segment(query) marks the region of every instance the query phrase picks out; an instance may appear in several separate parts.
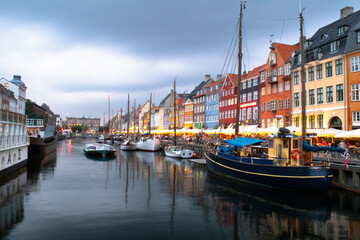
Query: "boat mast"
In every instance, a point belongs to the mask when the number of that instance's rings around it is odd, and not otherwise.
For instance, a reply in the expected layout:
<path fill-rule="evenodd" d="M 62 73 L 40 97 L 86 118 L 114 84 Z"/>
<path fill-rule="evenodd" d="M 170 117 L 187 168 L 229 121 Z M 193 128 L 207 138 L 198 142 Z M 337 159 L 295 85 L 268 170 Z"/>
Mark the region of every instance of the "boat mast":
<path fill-rule="evenodd" d="M 110 95 L 108 95 L 108 105 L 109 119 L 109 126 L 108 124 L 109 128 L 109 132 L 111 135 L 111 124 L 110 109 Z"/>
<path fill-rule="evenodd" d="M 174 83 L 174 89 L 173 94 L 174 94 L 173 98 L 174 106 L 174 145 L 176 145 L 176 78 L 175 76 Z"/>
<path fill-rule="evenodd" d="M 120 120 L 120 134 L 122 131 L 122 122 L 123 110 L 121 106 Z"/>
<path fill-rule="evenodd" d="M 151 133 L 151 117 L 152 103 L 152 95 L 150 92 L 150 101 L 149 116 L 149 136 Z"/>
<path fill-rule="evenodd" d="M 130 117 L 130 96 L 128 92 L 128 114 L 127 129 L 127 138 L 129 138 L 129 131 Z"/>
<path fill-rule="evenodd" d="M 239 120 L 240 110 L 240 99 L 241 75 L 241 71 L 242 51 L 242 10 L 245 9 L 245 3 L 241 2 L 240 9 L 239 31 L 239 43 L 238 62 L 238 73 L 237 92 L 237 100 L 236 114 L 235 133 L 235 137 L 237 137 L 239 128 Z"/>
<path fill-rule="evenodd" d="M 300 143 L 301 149 L 301 161 L 304 165 L 305 161 L 305 154 L 303 146 L 304 141 L 306 141 L 306 109 L 305 80 L 305 55 L 304 46 L 303 25 L 303 19 L 302 12 L 301 10 L 299 17 L 300 15 L 300 42 L 301 72 L 301 102 L 302 110 L 301 114 L 302 116 L 302 120 L 301 125 L 302 123 L 301 136 L 301 145 Z"/>
<path fill-rule="evenodd" d="M 134 99 L 134 135 L 136 131 L 136 99 Z"/>

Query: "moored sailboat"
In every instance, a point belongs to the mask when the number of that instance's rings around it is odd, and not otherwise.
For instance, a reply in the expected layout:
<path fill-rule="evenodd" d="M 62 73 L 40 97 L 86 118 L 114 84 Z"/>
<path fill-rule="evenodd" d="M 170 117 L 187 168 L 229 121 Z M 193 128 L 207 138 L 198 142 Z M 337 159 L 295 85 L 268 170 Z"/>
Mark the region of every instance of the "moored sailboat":
<path fill-rule="evenodd" d="M 206 147 L 205 156 L 208 168 L 210 171 L 228 178 L 278 188 L 290 190 L 313 191 L 323 191 L 328 189 L 331 185 L 333 176 L 328 162 L 316 164 L 312 162 L 312 151 L 334 151 L 343 152 L 343 149 L 335 148 L 319 148 L 311 147 L 312 143 L 310 138 L 306 138 L 305 98 L 303 97 L 302 106 L 303 108 L 302 137 L 296 137 L 290 134 L 288 130 L 281 128 L 278 134 L 267 139 L 267 145 L 268 155 L 264 155 L 260 157 L 252 157 L 253 145 L 264 141 L 252 138 L 238 138 L 215 144 L 209 143 Z M 237 92 L 237 103 L 240 103 L 241 63 L 242 54 L 241 51 L 241 43 L 242 35 L 241 31 L 242 21 L 242 11 L 245 7 L 244 3 L 241 3 L 240 16 L 239 39 L 238 79 Z M 304 40 L 302 36 L 302 26 L 303 22 L 302 13 L 300 13 L 300 42 L 302 59 L 305 59 L 304 48 Z M 237 136 L 239 127 L 239 104 L 237 104 L 235 130 L 235 136 Z M 304 63 L 302 67 L 303 96 L 305 95 Z"/>
<path fill-rule="evenodd" d="M 130 121 L 130 96 L 128 93 L 128 113 L 127 130 L 127 139 L 121 144 L 120 149 L 124 151 L 133 151 L 137 149 L 137 147 L 136 143 L 131 140 L 130 137 L 129 133 Z M 135 115 L 134 117 L 134 127 L 135 125 Z M 134 107 L 134 113 L 135 111 L 135 105 Z"/>

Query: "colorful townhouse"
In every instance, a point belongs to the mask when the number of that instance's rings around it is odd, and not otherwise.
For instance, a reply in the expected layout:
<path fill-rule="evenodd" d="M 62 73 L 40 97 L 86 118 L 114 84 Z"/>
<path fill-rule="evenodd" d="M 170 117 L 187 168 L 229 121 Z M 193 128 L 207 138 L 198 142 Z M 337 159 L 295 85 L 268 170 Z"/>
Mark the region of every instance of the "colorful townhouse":
<path fill-rule="evenodd" d="M 180 127 L 180 120 L 179 122 L 180 116 L 179 109 L 182 104 L 184 100 L 185 99 L 184 94 L 179 94 L 179 98 L 177 99 L 176 100 L 176 104 L 175 102 L 176 108 L 176 128 L 179 129 Z M 174 113 L 173 100 L 172 102 L 169 111 L 169 129 L 174 129 Z"/>
<path fill-rule="evenodd" d="M 212 79 L 210 75 L 205 75 L 205 79 L 203 82 L 205 83 L 200 87 L 196 87 L 196 91 L 194 96 L 193 97 L 193 128 L 196 129 L 205 129 L 205 101 L 206 87 L 214 81 L 214 79 Z"/>
<path fill-rule="evenodd" d="M 205 121 L 206 129 L 217 129 L 219 126 L 219 106 L 220 92 L 224 79 L 221 79 L 221 75 L 217 75 L 217 80 L 213 82 L 206 87 L 205 100 L 206 100 L 205 105 Z"/>
<path fill-rule="evenodd" d="M 291 103 L 290 105 L 291 97 L 291 65 L 290 56 L 299 48 L 299 44 L 291 45 L 276 43 L 272 43 L 267 61 L 265 65 L 265 71 L 260 73 L 260 96 L 261 108 L 260 115 L 262 128 L 275 127 L 284 127 L 291 126 Z"/>
<path fill-rule="evenodd" d="M 184 106 L 185 107 L 184 112 L 184 127 L 188 129 L 193 129 L 194 127 L 194 97 L 198 92 L 199 90 L 203 88 L 206 83 L 206 79 L 203 81 L 198 85 L 185 97 Z"/>
<path fill-rule="evenodd" d="M 242 77 L 241 81 L 240 104 L 240 116 L 239 120 L 242 125 L 255 125 L 260 126 L 260 116 L 259 112 L 260 100 L 260 72 L 264 72 L 265 68 L 265 64 L 261 66 L 257 67 L 252 70 Z"/>
<path fill-rule="evenodd" d="M 234 124 L 236 122 L 236 118 L 237 90 L 238 76 L 239 75 L 235 74 L 228 73 L 223 84 L 220 92 L 219 107 L 219 125 L 224 127 L 228 127 L 230 124 Z"/>
<path fill-rule="evenodd" d="M 345 58 L 345 51 L 348 46 L 357 44 L 355 39 L 349 39 L 348 34 L 350 29 L 354 30 L 360 20 L 360 11 L 354 13 L 347 8 L 341 10 L 341 15 L 340 19 L 328 25 L 321 28 L 310 38 L 306 40 L 305 48 L 306 58 L 305 70 L 306 74 L 306 105 L 307 129 L 325 129 L 332 128 L 344 130 L 349 130 L 348 111 L 348 102 L 347 98 L 348 94 L 344 94 L 344 89 L 349 89 L 348 84 L 347 75 L 351 76 L 350 88 L 356 89 L 357 85 L 353 81 L 356 77 L 356 55 L 350 53 Z M 294 57 L 294 64 L 292 68 L 293 81 L 292 84 L 292 105 L 293 125 L 301 127 L 301 81 L 300 64 L 302 60 L 298 52 Z M 352 106 L 356 105 L 356 90 L 352 96 L 351 94 L 350 101 Z M 353 74 L 347 74 L 347 67 L 344 67 L 347 58 L 350 59 L 350 73 Z M 351 64 L 353 58 L 353 70 Z"/>
<path fill-rule="evenodd" d="M 344 90 L 348 93 L 343 96 L 347 98 L 346 100 L 348 108 L 347 121 L 348 130 L 360 129 L 360 22 L 356 20 L 348 30 L 348 34 L 347 41 L 345 49 L 346 60 L 345 67 L 345 71 L 347 74 L 347 85 L 345 85 Z"/>

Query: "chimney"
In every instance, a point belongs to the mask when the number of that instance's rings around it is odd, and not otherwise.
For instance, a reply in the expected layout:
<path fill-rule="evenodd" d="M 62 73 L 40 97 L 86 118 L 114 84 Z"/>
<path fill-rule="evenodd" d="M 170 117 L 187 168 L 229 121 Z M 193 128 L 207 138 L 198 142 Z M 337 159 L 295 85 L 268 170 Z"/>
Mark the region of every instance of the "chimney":
<path fill-rule="evenodd" d="M 207 74 L 205 76 L 205 81 L 206 81 L 211 78 L 211 75 Z"/>
<path fill-rule="evenodd" d="M 354 8 L 352 7 L 347 6 L 347 7 L 342 8 L 340 11 L 340 19 L 342 19 L 348 16 L 353 13 Z"/>
<path fill-rule="evenodd" d="M 16 80 L 21 80 L 21 75 L 13 75 L 13 79 Z"/>
<path fill-rule="evenodd" d="M 222 75 L 220 74 L 218 74 L 216 78 L 216 81 L 219 81 L 221 79 Z"/>

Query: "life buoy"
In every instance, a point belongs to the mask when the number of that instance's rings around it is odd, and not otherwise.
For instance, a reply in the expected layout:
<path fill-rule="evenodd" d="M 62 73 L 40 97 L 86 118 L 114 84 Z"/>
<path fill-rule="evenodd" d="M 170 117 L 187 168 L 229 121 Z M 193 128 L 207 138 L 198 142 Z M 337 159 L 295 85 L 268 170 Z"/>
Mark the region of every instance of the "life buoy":
<path fill-rule="evenodd" d="M 293 149 L 292 152 L 292 159 L 297 160 L 299 160 L 301 156 L 301 153 L 299 149 Z"/>

